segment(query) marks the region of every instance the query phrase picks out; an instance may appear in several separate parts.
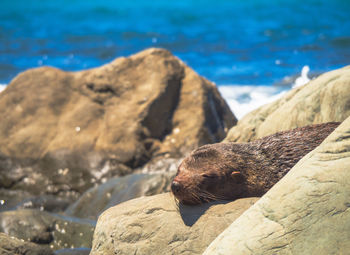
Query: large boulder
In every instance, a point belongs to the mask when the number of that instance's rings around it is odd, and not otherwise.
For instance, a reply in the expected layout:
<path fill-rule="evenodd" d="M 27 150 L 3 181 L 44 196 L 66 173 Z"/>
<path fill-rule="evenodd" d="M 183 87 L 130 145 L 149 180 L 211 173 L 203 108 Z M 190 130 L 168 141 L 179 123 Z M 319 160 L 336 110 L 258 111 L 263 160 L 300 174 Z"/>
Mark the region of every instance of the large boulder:
<path fill-rule="evenodd" d="M 348 117 L 321 145 L 307 155 L 293 167 L 287 175 L 270 190 L 253 206 L 242 215 L 229 227 L 213 241 L 204 254 L 286 254 L 316 254 L 320 255 L 337 254 L 349 254 L 350 248 L 350 201 L 350 118 Z"/>
<path fill-rule="evenodd" d="M 39 245 L 21 240 L 14 237 L 9 236 L 3 233 L 0 233 L 0 255 L 52 255 L 54 254 L 52 250 L 51 250 L 47 247 L 43 247 Z"/>
<path fill-rule="evenodd" d="M 229 132 L 224 142 L 247 142 L 281 131 L 287 130 L 312 124 L 336 121 L 340 122 L 346 119 L 350 114 L 350 65 L 343 68 L 326 73 L 305 85 L 294 89 L 285 94 L 282 98 L 271 103 L 263 106 L 243 117 Z"/>
<path fill-rule="evenodd" d="M 10 235 L 22 240 L 39 244 L 50 247 L 51 249 L 56 250 L 67 248 L 75 248 L 80 247 L 91 248 L 92 238 L 95 225 L 95 221 L 84 220 L 76 218 L 65 217 L 57 214 L 52 214 L 43 211 L 28 209 L 22 209 L 24 210 L 8 211 L 0 213 L 0 232 Z"/>
<path fill-rule="evenodd" d="M 216 202 L 205 204 L 198 206 L 185 206 L 176 204 L 174 198 L 168 193 L 131 200 L 111 208 L 106 211 L 100 216 L 94 233 L 93 244 L 91 255 L 134 254 L 201 254 L 211 241 L 235 219 L 255 202 L 258 198 L 249 198 L 237 200 L 233 202 Z"/>
<path fill-rule="evenodd" d="M 215 85 L 197 74 L 169 52 L 161 49 L 150 49 L 126 58 L 119 58 L 110 63 L 98 68 L 76 72 L 66 72 L 50 67 L 43 67 L 25 71 L 12 80 L 5 90 L 0 93 L 0 186 L 8 189 L 25 190 L 32 194 L 43 193 L 76 197 L 95 183 L 115 175 L 124 175 L 143 165 L 153 157 L 163 155 L 178 157 L 203 144 L 216 142 L 224 138 L 227 130 L 236 123 L 236 119 L 219 93 Z"/>

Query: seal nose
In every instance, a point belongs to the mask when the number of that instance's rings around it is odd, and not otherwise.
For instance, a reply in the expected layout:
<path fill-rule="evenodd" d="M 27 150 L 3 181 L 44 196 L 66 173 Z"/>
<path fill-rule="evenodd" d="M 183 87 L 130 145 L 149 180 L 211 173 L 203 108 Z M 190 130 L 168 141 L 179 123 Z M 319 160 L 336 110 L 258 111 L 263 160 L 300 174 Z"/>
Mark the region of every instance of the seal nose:
<path fill-rule="evenodd" d="M 178 193 L 179 192 L 181 188 L 181 184 L 179 182 L 175 181 L 173 181 L 171 185 L 171 189 L 174 194 Z"/>

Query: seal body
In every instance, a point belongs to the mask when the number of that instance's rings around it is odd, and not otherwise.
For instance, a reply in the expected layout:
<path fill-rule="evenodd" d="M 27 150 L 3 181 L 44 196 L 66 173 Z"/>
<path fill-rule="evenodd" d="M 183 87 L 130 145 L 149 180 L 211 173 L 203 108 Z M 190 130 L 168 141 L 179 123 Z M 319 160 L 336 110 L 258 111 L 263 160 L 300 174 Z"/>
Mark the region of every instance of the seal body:
<path fill-rule="evenodd" d="M 319 145 L 340 123 L 334 122 L 312 125 L 281 132 L 271 135 L 249 143 L 219 143 L 202 146 L 190 153 L 182 162 L 178 167 L 178 171 L 171 185 L 172 192 L 181 203 L 188 204 L 198 204 L 214 200 L 233 200 L 239 198 L 253 196 L 261 196 L 266 192 L 276 183 L 303 157 Z"/>

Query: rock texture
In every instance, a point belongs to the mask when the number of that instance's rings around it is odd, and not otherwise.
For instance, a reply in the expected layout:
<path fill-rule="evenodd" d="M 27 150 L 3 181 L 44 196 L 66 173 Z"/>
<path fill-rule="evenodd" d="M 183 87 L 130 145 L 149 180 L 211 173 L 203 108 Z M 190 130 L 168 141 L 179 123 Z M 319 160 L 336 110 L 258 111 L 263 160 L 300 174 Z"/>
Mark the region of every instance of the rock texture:
<path fill-rule="evenodd" d="M 204 254 L 296 254 L 316 254 L 320 255 L 337 254 L 348 254 L 350 250 L 350 205 L 349 201 L 350 193 L 350 116 L 318 147 L 295 165 L 289 173 L 268 192 L 253 206 L 242 215 L 210 245 Z"/>
<path fill-rule="evenodd" d="M 201 77 L 166 50 L 158 49 L 150 49 L 126 58 L 119 58 L 109 64 L 94 69 L 77 72 L 66 72 L 50 67 L 43 67 L 29 70 L 18 75 L 0 95 L 0 182 L 0 187 L 13 190 L 23 190 L 35 195 L 44 193 L 76 198 L 95 183 L 115 175 L 124 175 L 143 165 L 154 156 L 167 155 L 178 157 L 200 145 L 215 142 L 224 138 L 227 130 L 235 124 L 236 120 L 214 84 Z"/>
<path fill-rule="evenodd" d="M 65 211 L 65 214 L 76 217 L 83 218 L 89 218 L 95 220 L 105 210 L 122 202 L 139 197 L 145 196 L 149 196 L 166 192 L 166 191 L 170 192 L 170 187 L 171 181 L 175 174 L 175 170 L 171 172 L 147 174 L 133 174 L 122 177 L 115 177 L 105 183 L 90 189 L 83 194 L 80 198 Z"/>
<path fill-rule="evenodd" d="M 82 248 L 77 248 L 73 249 L 69 248 L 71 249 L 64 249 L 55 251 L 55 255 L 89 255 L 91 250 L 92 249 Z"/>
<path fill-rule="evenodd" d="M 37 245 L 33 243 L 23 241 L 13 237 L 11 237 L 3 233 L 0 233 L 0 255 L 53 255 L 54 253 L 47 247 L 43 247 L 39 245 Z"/>
<path fill-rule="evenodd" d="M 153 196 L 135 199 L 111 208 L 104 212 L 99 218 L 94 235 L 93 244 L 91 255 L 128 254 L 201 254 L 211 241 L 235 219 L 255 202 L 258 198 L 249 198 L 223 203 L 218 202 L 205 204 L 200 206 L 193 206 L 189 207 L 181 205 L 177 207 L 173 197 L 168 193 Z"/>
<path fill-rule="evenodd" d="M 237 125 L 232 128 L 224 141 L 237 142 L 248 142 L 277 132 L 291 129 L 307 125 L 335 121 L 340 122 L 346 119 L 350 114 L 350 65 L 343 68 L 326 73 L 313 80 L 304 86 L 296 88 L 290 91 L 280 99 L 269 104 L 263 106 L 248 114 L 239 121 Z"/>
<path fill-rule="evenodd" d="M 26 241 L 49 246 L 51 249 L 56 250 L 66 248 L 86 247 L 87 248 L 91 247 L 92 237 L 94 229 L 94 222 L 75 218 L 71 218 L 36 210 L 24 209 L 25 210 L 8 211 L 0 213 L 0 231 L 9 235 Z"/>

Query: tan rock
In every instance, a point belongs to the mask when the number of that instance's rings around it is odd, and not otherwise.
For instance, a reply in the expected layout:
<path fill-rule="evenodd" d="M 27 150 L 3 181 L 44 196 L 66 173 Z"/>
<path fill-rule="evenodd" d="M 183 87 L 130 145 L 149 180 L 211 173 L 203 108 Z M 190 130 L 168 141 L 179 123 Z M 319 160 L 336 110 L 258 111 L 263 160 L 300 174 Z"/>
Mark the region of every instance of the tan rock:
<path fill-rule="evenodd" d="M 216 142 L 224 138 L 227 130 L 235 124 L 236 120 L 214 84 L 201 77 L 168 51 L 160 49 L 149 49 L 126 58 L 119 58 L 108 64 L 94 69 L 77 72 L 66 72 L 50 67 L 32 69 L 18 75 L 0 95 L 0 186 L 28 190 L 35 194 L 43 192 L 42 187 L 49 193 L 80 193 L 71 195 L 76 197 L 96 182 L 117 175 L 124 175 L 149 161 L 152 157 L 163 155 L 178 157 L 203 144 Z M 40 182 L 40 189 L 35 187 Z"/>
<path fill-rule="evenodd" d="M 217 254 L 238 254 L 315 254 L 319 255 L 338 254 L 348 254 L 350 250 L 350 202 L 350 116 L 318 147 L 307 155 L 292 168 L 288 174 L 269 191 L 253 206 L 243 214 L 229 227 L 214 240 L 203 254 Z"/>
<path fill-rule="evenodd" d="M 163 194 L 131 200 L 111 208 L 106 211 L 100 216 L 94 233 L 93 244 L 91 255 L 128 254 L 201 254 L 212 240 L 235 219 L 255 202 L 258 198 L 250 198 L 237 200 L 233 202 L 222 203 L 218 202 L 205 204 L 201 206 L 176 206 L 174 199 L 169 193 Z"/>
<path fill-rule="evenodd" d="M 0 95 L 0 116 L 2 120 L 0 126 L 0 142 L 1 150 L 4 154 L 18 157 L 39 158 L 49 152 L 65 149 L 76 151 L 94 150 L 108 154 L 112 158 L 124 163 L 132 161 L 136 164 L 145 157 L 149 157 L 150 147 L 155 146 L 154 150 L 164 152 L 175 153 L 181 150 L 189 150 L 204 143 L 213 142 L 223 138 L 226 130 L 235 123 L 235 118 L 213 84 L 201 77 L 166 50 L 158 49 L 150 49 L 127 58 L 119 58 L 109 64 L 94 69 L 71 73 L 48 67 L 32 69 L 18 75 Z"/>
<path fill-rule="evenodd" d="M 224 141 L 227 142 L 247 142 L 278 132 L 312 124 L 336 121 L 340 122 L 346 119 L 350 114 L 350 65 L 343 68 L 326 73 L 313 80 L 304 86 L 293 89 L 277 101 L 267 104 L 248 114 L 239 121 L 238 124 L 231 129 Z"/>

